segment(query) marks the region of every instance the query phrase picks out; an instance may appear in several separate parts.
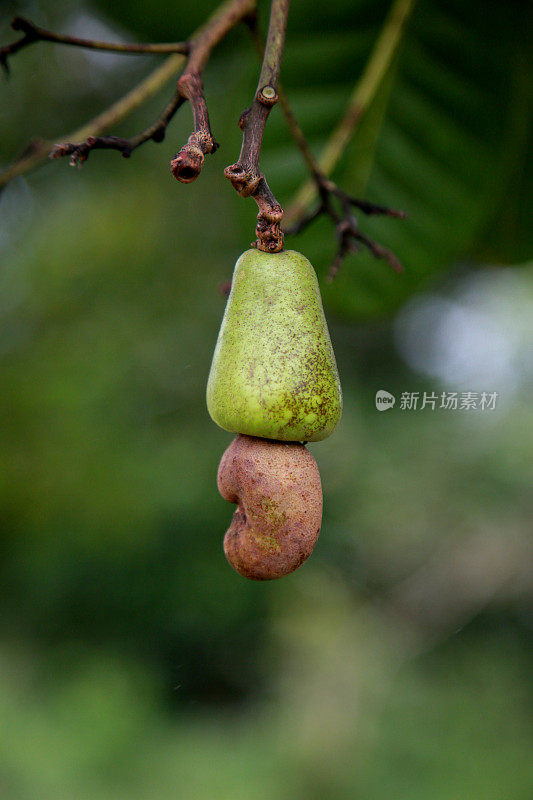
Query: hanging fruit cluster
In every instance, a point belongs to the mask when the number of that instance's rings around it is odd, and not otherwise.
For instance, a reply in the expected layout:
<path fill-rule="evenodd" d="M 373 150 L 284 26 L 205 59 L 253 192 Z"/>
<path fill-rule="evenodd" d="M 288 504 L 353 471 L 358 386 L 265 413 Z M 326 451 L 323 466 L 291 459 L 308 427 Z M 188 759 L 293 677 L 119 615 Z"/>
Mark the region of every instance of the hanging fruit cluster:
<path fill-rule="evenodd" d="M 318 537 L 322 515 L 322 490 L 316 462 L 303 443 L 322 440 L 333 432 L 342 414 L 342 394 L 334 355 L 324 314 L 316 275 L 310 262 L 300 253 L 293 251 L 270 253 L 252 249 L 242 254 L 235 266 L 231 289 L 214 354 L 207 387 L 207 406 L 212 419 L 222 428 L 237 435 L 222 457 L 218 473 L 218 487 L 223 497 L 238 506 L 224 540 L 224 551 L 229 562 L 241 575 L 258 580 L 277 578 L 294 571 L 311 553 Z"/>

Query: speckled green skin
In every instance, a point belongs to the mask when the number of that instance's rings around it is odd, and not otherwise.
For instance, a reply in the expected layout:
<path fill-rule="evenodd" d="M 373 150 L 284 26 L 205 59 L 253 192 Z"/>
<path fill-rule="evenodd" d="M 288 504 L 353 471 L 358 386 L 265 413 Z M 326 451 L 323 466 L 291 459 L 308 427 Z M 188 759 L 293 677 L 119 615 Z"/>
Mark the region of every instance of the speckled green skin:
<path fill-rule="evenodd" d="M 230 432 L 283 441 L 319 441 L 330 435 L 339 421 L 342 411 L 342 395 L 335 359 L 323 310 L 317 279 L 312 264 L 301 254 L 292 250 L 271 254 L 252 249 L 242 254 L 236 264 L 231 289 L 212 362 L 207 389 L 207 406 L 212 419 L 221 427 Z"/>

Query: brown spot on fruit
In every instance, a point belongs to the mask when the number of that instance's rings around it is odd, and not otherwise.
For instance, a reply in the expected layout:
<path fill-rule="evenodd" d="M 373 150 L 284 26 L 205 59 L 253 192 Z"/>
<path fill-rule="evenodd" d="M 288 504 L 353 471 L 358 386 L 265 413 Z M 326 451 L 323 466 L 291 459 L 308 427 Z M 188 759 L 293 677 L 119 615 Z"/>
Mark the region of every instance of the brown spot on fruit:
<path fill-rule="evenodd" d="M 222 456 L 218 472 L 218 488 L 223 498 L 238 505 L 224 540 L 225 555 L 235 570 L 245 577 L 256 580 L 268 580 L 281 577 L 297 569 L 310 555 L 318 538 L 322 515 L 322 492 L 319 472 L 315 460 L 303 444 L 292 442 L 280 442 L 238 434 Z"/>

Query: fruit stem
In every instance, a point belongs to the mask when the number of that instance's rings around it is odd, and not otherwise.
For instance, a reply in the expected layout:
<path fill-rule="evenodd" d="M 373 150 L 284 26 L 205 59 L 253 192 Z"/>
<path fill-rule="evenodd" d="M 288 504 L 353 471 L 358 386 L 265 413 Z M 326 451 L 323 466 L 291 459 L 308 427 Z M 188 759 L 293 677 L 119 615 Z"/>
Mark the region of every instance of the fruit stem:
<path fill-rule="evenodd" d="M 243 132 L 242 146 L 238 161 L 225 169 L 225 174 L 241 197 L 253 197 L 259 208 L 257 219 L 255 247 L 266 252 L 280 252 L 283 248 L 283 233 L 281 229 L 283 210 L 273 194 L 259 166 L 260 153 L 265 125 L 271 109 L 278 101 L 278 86 L 290 0 L 272 0 L 268 33 L 258 85 L 252 105 L 241 114 L 239 125 Z"/>

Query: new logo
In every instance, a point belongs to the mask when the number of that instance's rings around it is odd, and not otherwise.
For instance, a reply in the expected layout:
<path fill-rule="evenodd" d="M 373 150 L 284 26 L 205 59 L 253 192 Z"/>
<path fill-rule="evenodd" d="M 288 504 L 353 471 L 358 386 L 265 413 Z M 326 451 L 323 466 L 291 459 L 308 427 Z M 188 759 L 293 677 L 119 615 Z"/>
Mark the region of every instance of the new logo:
<path fill-rule="evenodd" d="M 375 398 L 375 404 L 378 411 L 384 411 L 389 409 L 393 407 L 395 403 L 395 396 L 384 390 L 377 390 Z"/>

